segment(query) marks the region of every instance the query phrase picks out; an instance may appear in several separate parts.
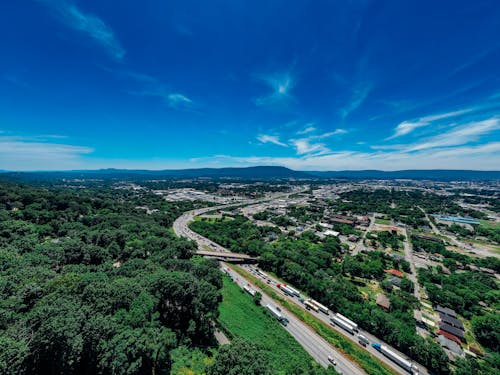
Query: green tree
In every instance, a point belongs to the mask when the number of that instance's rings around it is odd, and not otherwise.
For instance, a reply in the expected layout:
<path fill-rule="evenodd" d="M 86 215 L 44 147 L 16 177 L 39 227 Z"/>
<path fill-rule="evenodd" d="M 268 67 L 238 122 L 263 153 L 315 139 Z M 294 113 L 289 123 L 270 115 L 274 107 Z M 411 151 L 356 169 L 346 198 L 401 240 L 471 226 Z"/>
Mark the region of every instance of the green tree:
<path fill-rule="evenodd" d="M 274 373 L 272 369 L 270 368 L 268 359 L 265 353 L 256 346 L 249 342 L 240 339 L 236 339 L 231 344 L 222 346 L 215 357 L 215 361 L 207 368 L 207 375 L 270 375 Z"/>

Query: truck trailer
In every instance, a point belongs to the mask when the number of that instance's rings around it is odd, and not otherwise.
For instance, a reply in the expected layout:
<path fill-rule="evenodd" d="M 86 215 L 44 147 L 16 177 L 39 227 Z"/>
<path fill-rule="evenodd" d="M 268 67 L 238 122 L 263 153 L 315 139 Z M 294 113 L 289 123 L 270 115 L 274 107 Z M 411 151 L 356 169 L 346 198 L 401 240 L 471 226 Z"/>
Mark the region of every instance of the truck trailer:
<path fill-rule="evenodd" d="M 372 347 L 379 351 L 387 357 L 410 373 L 414 375 L 418 375 L 419 372 L 417 367 L 409 360 L 396 353 L 385 346 L 378 343 L 372 343 Z"/>
<path fill-rule="evenodd" d="M 252 296 L 254 296 L 256 294 L 256 290 L 250 288 L 249 286 L 245 285 L 243 288 L 246 292 Z"/>
<path fill-rule="evenodd" d="M 355 331 L 358 331 L 358 327 L 357 323 L 356 323 L 344 316 L 338 313 L 336 313 L 335 316 L 340 319 L 347 323 L 348 325 L 352 326 Z"/>
<path fill-rule="evenodd" d="M 348 332 L 352 334 L 354 334 L 355 331 L 353 326 L 352 326 L 343 320 L 337 317 L 336 315 L 329 319 L 331 320 L 332 324 L 335 324 L 342 328 Z"/>
<path fill-rule="evenodd" d="M 291 289 L 285 285 L 283 284 L 279 284 L 279 289 L 280 289 L 287 295 L 294 297 L 295 295 Z"/>
<path fill-rule="evenodd" d="M 292 290 L 293 295 L 298 296 L 296 297 L 300 297 L 300 292 L 295 289 L 294 288 L 287 285 L 286 286 L 291 292 Z"/>
<path fill-rule="evenodd" d="M 310 299 L 309 302 L 316 306 L 319 310 L 327 315 L 329 315 L 329 309 L 327 307 L 312 299 Z"/>
<path fill-rule="evenodd" d="M 315 305 L 309 300 L 306 300 L 304 303 L 305 306 L 307 310 L 311 310 L 311 309 L 316 312 L 319 312 L 319 308 Z"/>
<path fill-rule="evenodd" d="M 288 323 L 289 322 L 288 319 L 283 316 L 278 308 L 270 305 L 271 304 L 267 304 L 266 307 L 275 318 L 281 323 L 286 326 Z"/>

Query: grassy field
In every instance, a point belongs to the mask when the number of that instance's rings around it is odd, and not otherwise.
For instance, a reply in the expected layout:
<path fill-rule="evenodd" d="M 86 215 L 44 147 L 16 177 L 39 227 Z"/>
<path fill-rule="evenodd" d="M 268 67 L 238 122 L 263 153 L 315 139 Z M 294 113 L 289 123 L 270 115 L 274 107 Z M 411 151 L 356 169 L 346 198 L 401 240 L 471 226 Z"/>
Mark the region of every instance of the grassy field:
<path fill-rule="evenodd" d="M 223 300 L 219 307 L 219 322 L 223 329 L 233 337 L 241 337 L 255 343 L 266 351 L 270 361 L 274 368 L 276 374 L 310 373 L 313 368 L 319 368 L 319 366 L 312 358 L 276 320 L 266 313 L 263 307 L 256 306 L 250 296 L 243 291 L 227 277 L 224 277 L 224 283 L 222 291 Z"/>
<path fill-rule="evenodd" d="M 492 221 L 484 220 L 478 220 L 482 226 L 492 229 L 500 229 L 500 223 Z"/>
<path fill-rule="evenodd" d="M 278 294 L 268 285 L 239 267 L 234 267 L 233 270 L 239 273 L 264 291 L 269 296 L 279 303 L 311 327 L 316 332 L 346 356 L 354 361 L 370 375 L 384 375 L 397 374 L 394 370 L 379 361 L 370 354 L 362 349 L 326 324 L 294 304 L 288 301 Z"/>
<path fill-rule="evenodd" d="M 386 219 L 379 218 L 375 218 L 375 222 L 376 224 L 385 225 L 390 225 L 391 223 L 391 221 Z"/>

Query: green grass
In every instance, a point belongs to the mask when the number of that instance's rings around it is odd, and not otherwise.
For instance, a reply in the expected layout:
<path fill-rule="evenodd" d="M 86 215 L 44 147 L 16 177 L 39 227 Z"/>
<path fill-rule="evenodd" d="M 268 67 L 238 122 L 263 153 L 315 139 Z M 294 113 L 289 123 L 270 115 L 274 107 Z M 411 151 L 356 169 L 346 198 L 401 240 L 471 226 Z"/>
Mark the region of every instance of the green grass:
<path fill-rule="evenodd" d="M 478 220 L 482 226 L 483 226 L 490 229 L 500 229 L 500 223 L 486 220 Z"/>
<path fill-rule="evenodd" d="M 375 218 L 375 222 L 376 224 L 385 225 L 390 225 L 391 223 L 391 221 L 386 219 L 379 218 Z"/>
<path fill-rule="evenodd" d="M 359 347 L 343 335 L 334 330 L 322 321 L 313 316 L 294 304 L 288 301 L 278 294 L 268 285 L 239 267 L 234 267 L 233 270 L 245 277 L 257 286 L 273 299 L 278 302 L 289 311 L 295 315 L 347 357 L 364 369 L 369 375 L 384 375 L 397 374 L 394 370 L 379 361 L 369 353 Z"/>
<path fill-rule="evenodd" d="M 264 311 L 264 307 L 256 306 L 250 296 L 243 291 L 227 277 L 224 277 L 222 290 L 223 300 L 219 307 L 219 323 L 223 329 L 231 337 L 241 337 L 252 342 L 265 350 L 274 369 L 276 374 L 287 374 L 296 373 L 298 368 L 304 373 L 310 372 L 311 368 L 319 368 L 319 366 L 313 359 L 287 331 L 277 321 Z"/>

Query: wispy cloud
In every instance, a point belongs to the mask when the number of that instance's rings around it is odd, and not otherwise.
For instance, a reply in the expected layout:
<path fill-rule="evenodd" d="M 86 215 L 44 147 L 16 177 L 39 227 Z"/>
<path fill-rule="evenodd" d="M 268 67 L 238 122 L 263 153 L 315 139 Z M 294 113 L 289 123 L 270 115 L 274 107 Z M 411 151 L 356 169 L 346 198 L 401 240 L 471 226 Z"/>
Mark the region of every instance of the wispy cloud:
<path fill-rule="evenodd" d="M 112 69 L 105 67 L 101 67 L 102 69 L 119 77 L 133 82 L 133 84 L 139 88 L 125 91 L 129 94 L 139 96 L 153 97 L 160 98 L 169 108 L 179 110 L 194 112 L 199 112 L 199 107 L 193 99 L 184 94 L 174 90 L 170 85 L 164 83 L 159 79 L 151 75 L 139 72 L 128 70 Z"/>
<path fill-rule="evenodd" d="M 403 136 L 411 133 L 416 129 L 430 125 L 434 121 L 460 116 L 464 114 L 469 113 L 475 110 L 475 108 L 468 108 L 466 109 L 460 110 L 428 116 L 422 117 L 416 120 L 404 121 L 400 123 L 395 127 L 393 135 L 386 139 L 389 140 Z"/>
<path fill-rule="evenodd" d="M 257 136 L 258 141 L 262 143 L 271 143 L 280 146 L 284 147 L 288 147 L 288 145 L 280 141 L 279 136 L 263 134 L 261 134 Z"/>
<path fill-rule="evenodd" d="M 53 140 L 61 138 L 61 136 L 45 135 L 27 136 L 5 135 L 9 133 L 0 133 L 0 169 L 15 170 L 37 170 L 64 169 L 79 168 L 82 164 L 81 156 L 92 153 L 93 149 L 89 147 L 58 143 Z"/>
<path fill-rule="evenodd" d="M 307 138 L 311 140 L 318 139 L 323 139 L 339 135 L 342 135 L 348 133 L 348 130 L 339 128 L 332 131 L 319 134 L 317 134 L 311 135 Z"/>
<path fill-rule="evenodd" d="M 464 169 L 497 170 L 500 163 L 500 142 L 492 142 L 481 145 L 473 146 L 464 146 L 452 148 L 426 150 L 415 152 L 396 151 L 386 152 L 361 152 L 348 150 L 323 154 L 307 154 L 297 157 L 262 157 L 258 156 L 238 157 L 223 155 L 197 159 L 197 164 L 205 166 L 215 165 L 234 166 L 269 165 L 276 165 L 285 166 L 297 170 L 360 170 L 364 169 L 397 170 L 421 168 L 422 169 Z"/>
<path fill-rule="evenodd" d="M 323 154 L 332 152 L 324 143 L 313 143 L 310 139 L 306 138 L 301 138 L 303 139 L 298 139 L 290 140 L 295 148 L 298 155 L 313 154 Z"/>
<path fill-rule="evenodd" d="M 324 140 L 335 136 L 339 136 L 347 133 L 347 130 L 339 128 L 328 132 L 319 133 L 317 128 L 308 124 L 301 130 L 294 132 L 298 137 L 289 139 L 282 141 L 279 135 L 259 134 L 256 138 L 262 143 L 270 143 L 284 147 L 291 147 L 295 149 L 297 155 L 315 155 L 331 153 L 331 149 L 326 145 Z"/>
<path fill-rule="evenodd" d="M 172 108 L 180 109 L 181 108 L 189 108 L 192 106 L 193 102 L 191 99 L 184 95 L 179 93 L 172 93 L 167 96 L 168 105 Z"/>
<path fill-rule="evenodd" d="M 72 2 L 68 0 L 38 0 L 50 8 L 58 19 L 67 26 L 87 36 L 103 47 L 111 56 L 117 60 L 122 60 L 127 53 L 118 40 L 113 30 L 100 18 L 92 14 L 83 12 Z"/>
<path fill-rule="evenodd" d="M 487 134 L 500 129 L 500 117 L 494 117 L 485 120 L 472 122 L 457 126 L 448 131 L 437 136 L 432 137 L 419 143 L 410 146 L 405 150 L 409 152 L 429 149 L 462 145 L 477 141 L 480 136 Z"/>
<path fill-rule="evenodd" d="M 352 91 L 352 94 L 349 102 L 340 110 L 340 114 L 342 119 L 346 119 L 349 115 L 358 109 L 365 101 L 368 97 L 373 88 L 372 84 L 368 82 L 362 82 L 364 83 L 357 84 Z"/>
<path fill-rule="evenodd" d="M 316 131 L 316 129 L 315 127 L 308 124 L 304 129 L 297 131 L 296 135 L 302 135 L 310 133 Z"/>
<path fill-rule="evenodd" d="M 258 97 L 255 101 L 256 106 L 262 106 L 285 105 L 294 99 L 291 93 L 296 84 L 296 81 L 290 72 L 283 72 L 279 73 L 275 73 L 266 75 L 258 75 L 257 78 L 271 89 L 271 93 Z"/>

